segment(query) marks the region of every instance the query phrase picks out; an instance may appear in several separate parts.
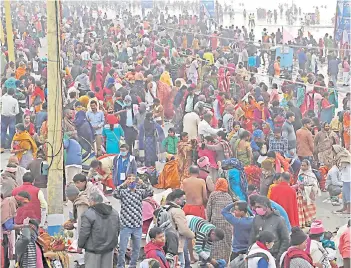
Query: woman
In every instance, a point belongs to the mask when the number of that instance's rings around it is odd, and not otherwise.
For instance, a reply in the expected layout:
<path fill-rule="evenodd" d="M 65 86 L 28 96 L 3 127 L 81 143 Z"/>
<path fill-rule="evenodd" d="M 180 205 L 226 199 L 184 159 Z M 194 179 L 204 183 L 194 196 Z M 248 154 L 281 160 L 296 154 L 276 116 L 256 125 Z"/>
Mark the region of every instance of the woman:
<path fill-rule="evenodd" d="M 91 90 L 94 91 L 96 87 L 100 88 L 101 91 L 103 88 L 103 78 L 102 71 L 103 73 L 102 65 L 100 64 L 93 64 L 91 70 L 89 79 L 90 79 L 91 86 Z"/>
<path fill-rule="evenodd" d="M 19 161 L 19 165 L 22 167 L 27 168 L 28 165 L 36 156 L 38 148 L 35 142 L 28 132 L 25 129 L 24 124 L 21 123 L 16 125 L 16 133 L 13 138 L 11 146 L 12 150 L 10 151 L 15 154 Z"/>
<path fill-rule="evenodd" d="M 308 241 L 307 245 L 306 252 L 309 253 L 315 266 L 316 267 L 331 268 L 331 264 L 330 264 L 328 256 L 328 252 L 324 248 L 321 242 L 320 242 L 324 234 L 324 228 L 321 221 L 317 220 L 313 222 L 309 231 L 309 235 L 310 241 Z"/>
<path fill-rule="evenodd" d="M 261 231 L 255 243 L 250 248 L 246 258 L 247 262 L 248 268 L 275 268 L 276 266 L 275 260 L 270 251 L 272 248 L 274 244 L 275 237 L 273 233 L 269 231 Z"/>
<path fill-rule="evenodd" d="M 34 107 L 35 113 L 37 113 L 42 109 L 42 105 L 45 100 L 45 94 L 42 85 L 41 81 L 36 81 L 36 85 L 34 89 L 32 96 L 31 94 L 31 99 L 32 107 Z"/>
<path fill-rule="evenodd" d="M 239 160 L 235 158 L 231 158 L 218 163 L 221 163 L 219 167 L 220 168 L 222 168 L 222 170 L 226 170 L 226 176 L 228 179 L 229 184 L 230 188 L 231 191 L 236 198 L 243 201 L 247 201 L 247 189 L 248 185 L 245 171 L 243 166 Z"/>
<path fill-rule="evenodd" d="M 249 142 L 250 138 L 250 133 L 247 131 L 243 131 L 241 135 L 240 134 L 240 139 L 237 139 L 232 145 L 233 156 L 237 158 L 242 164 L 244 166 L 250 165 L 252 162 L 253 157 L 252 152 L 252 150 Z"/>
<path fill-rule="evenodd" d="M 122 128 L 118 123 L 118 119 L 112 114 L 108 114 L 106 117 L 106 124 L 103 129 L 102 134 L 102 135 L 105 139 L 106 143 L 106 153 L 109 154 L 119 154 L 120 152 L 119 144 L 121 137 L 125 136 L 124 135 L 124 132 Z"/>
<path fill-rule="evenodd" d="M 145 121 L 139 128 L 139 150 L 145 150 L 145 165 L 148 167 L 152 166 L 155 167 L 156 162 L 158 159 L 157 154 L 160 153 L 158 144 L 163 141 L 164 137 L 164 132 L 160 125 L 153 120 L 153 114 L 150 112 L 148 112 L 145 117 Z"/>
<path fill-rule="evenodd" d="M 211 151 L 215 151 L 216 153 L 216 162 L 231 158 L 232 156 L 232 151 L 230 145 L 226 139 L 226 133 L 223 131 L 218 131 L 217 136 L 217 143 L 213 145 L 207 144 L 205 144 L 205 148 L 210 150 Z"/>
<path fill-rule="evenodd" d="M 326 91 L 323 95 L 323 99 L 321 100 L 320 115 L 320 120 L 321 122 L 325 122 L 329 124 L 334 116 L 333 112 L 334 104 L 330 104 L 329 99 L 329 93 L 327 92 Z"/>
<path fill-rule="evenodd" d="M 316 218 L 316 199 L 317 195 L 320 195 L 320 190 L 318 186 L 318 181 L 315 175 L 312 170 L 310 162 L 307 160 L 303 160 L 301 164 L 300 172 L 299 173 L 296 188 L 297 186 L 297 198 L 298 206 L 299 224 L 301 228 L 311 225 L 312 221 Z"/>
<path fill-rule="evenodd" d="M 350 214 L 351 210 L 351 197 L 350 192 L 351 184 L 349 176 L 350 176 L 351 162 L 351 155 L 349 151 L 339 145 L 333 145 L 332 148 L 336 166 L 338 167 L 339 171 L 340 178 L 343 183 L 342 193 L 344 206 L 342 206 L 344 207 L 336 212 L 339 212 L 345 214 Z"/>
<path fill-rule="evenodd" d="M 318 132 L 316 136 L 315 134 L 314 145 L 315 150 L 314 154 L 316 159 L 318 159 L 319 163 L 322 163 L 329 168 L 331 168 L 333 163 L 332 145 L 339 144 L 339 139 L 336 133 L 332 131 L 331 132 L 329 123 L 326 122 L 322 124 L 322 128 L 320 132 Z"/>
<path fill-rule="evenodd" d="M 221 212 L 227 205 L 232 203 L 232 199 L 228 192 L 228 184 L 227 180 L 223 178 L 218 178 L 215 187 L 215 191 L 210 194 L 207 204 L 206 213 L 207 211 L 207 220 L 218 228 L 221 228 L 226 234 L 225 238 L 221 241 L 214 242 L 212 248 L 211 253 L 211 257 L 217 260 L 223 259 L 228 262 L 231 253 L 232 235 L 233 229 L 230 223 L 223 218 Z"/>
<path fill-rule="evenodd" d="M 178 167 L 181 185 L 184 179 L 189 177 L 189 169 L 192 163 L 192 153 L 193 147 L 191 142 L 189 141 L 187 132 L 182 132 L 180 135 L 180 141 L 178 142 L 177 149 Z"/>
<path fill-rule="evenodd" d="M 33 137 L 35 133 L 35 127 L 33 123 L 31 122 L 31 118 L 30 114 L 25 114 L 23 118 L 23 122 L 25 129 L 30 135 L 31 136 Z"/>
<path fill-rule="evenodd" d="M 270 112 L 269 111 L 267 107 L 265 106 L 263 101 L 259 101 L 258 104 L 258 105 L 254 110 L 254 121 L 258 123 L 260 127 L 261 127 L 263 123 L 267 121 L 267 120 L 271 118 Z"/>

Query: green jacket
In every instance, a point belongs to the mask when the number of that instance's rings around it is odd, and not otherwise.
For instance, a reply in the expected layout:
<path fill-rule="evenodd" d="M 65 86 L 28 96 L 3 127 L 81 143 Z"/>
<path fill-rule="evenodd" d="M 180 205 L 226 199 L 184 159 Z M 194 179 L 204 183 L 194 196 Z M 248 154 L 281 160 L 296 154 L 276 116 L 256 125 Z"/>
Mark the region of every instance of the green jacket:
<path fill-rule="evenodd" d="M 179 141 L 179 138 L 175 136 L 169 136 L 162 141 L 162 146 L 166 151 L 167 153 L 172 154 L 177 154 L 177 145 Z"/>

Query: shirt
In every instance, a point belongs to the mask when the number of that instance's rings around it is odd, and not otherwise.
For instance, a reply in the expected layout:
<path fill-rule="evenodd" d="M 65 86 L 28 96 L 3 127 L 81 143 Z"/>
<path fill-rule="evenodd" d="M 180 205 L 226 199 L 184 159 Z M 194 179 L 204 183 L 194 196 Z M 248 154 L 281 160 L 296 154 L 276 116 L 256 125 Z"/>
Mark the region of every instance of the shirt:
<path fill-rule="evenodd" d="M 6 116 L 16 116 L 19 112 L 19 105 L 17 99 L 14 98 L 10 95 L 6 94 L 1 97 L 1 115 Z"/>
<path fill-rule="evenodd" d="M 271 151 L 278 152 L 282 155 L 283 155 L 288 152 L 288 141 L 287 139 L 282 137 L 278 140 L 273 137 L 269 139 L 269 146 L 268 150 Z"/>
<path fill-rule="evenodd" d="M 133 126 L 133 120 L 132 109 L 127 109 L 126 112 L 126 126 L 131 127 Z"/>
<path fill-rule="evenodd" d="M 216 129 L 211 127 L 207 121 L 203 120 L 199 123 L 198 128 L 198 135 L 203 135 L 204 137 L 211 136 L 216 136 L 218 131 L 221 129 Z"/>
<path fill-rule="evenodd" d="M 188 95 L 186 99 L 185 110 L 186 113 L 192 112 L 193 110 L 194 105 L 193 104 L 194 99 L 194 95 Z"/>
<path fill-rule="evenodd" d="M 95 113 L 91 111 L 88 111 L 86 114 L 88 120 L 91 124 L 93 128 L 94 127 L 96 135 L 101 135 L 102 133 L 102 128 L 104 125 L 105 120 L 104 115 L 105 114 L 101 111 L 98 111 Z M 99 127 L 97 128 L 95 128 L 95 127 Z"/>

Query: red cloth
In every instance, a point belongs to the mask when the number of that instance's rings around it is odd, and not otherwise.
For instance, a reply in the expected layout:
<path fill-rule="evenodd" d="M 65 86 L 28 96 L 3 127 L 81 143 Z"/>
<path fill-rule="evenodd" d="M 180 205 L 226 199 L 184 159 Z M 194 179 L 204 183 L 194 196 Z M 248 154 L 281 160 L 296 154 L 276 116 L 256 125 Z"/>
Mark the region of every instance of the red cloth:
<path fill-rule="evenodd" d="M 206 219 L 205 207 L 202 205 L 192 205 L 186 204 L 183 209 L 185 215 L 191 215 L 200 217 L 204 219 Z"/>
<path fill-rule="evenodd" d="M 299 226 L 298 210 L 297 203 L 297 199 L 296 192 L 287 182 L 283 181 L 274 187 L 272 189 L 270 197 L 271 200 L 277 203 L 283 207 L 287 213 L 292 227 L 297 226 Z"/>
<path fill-rule="evenodd" d="M 169 268 L 170 266 L 166 259 L 166 255 L 162 247 L 162 246 L 156 244 L 152 242 L 149 242 L 149 243 L 145 245 L 144 249 L 146 256 L 147 259 L 151 258 L 157 260 L 159 263 L 161 268 Z"/>
<path fill-rule="evenodd" d="M 44 101 L 45 99 L 45 94 L 44 92 L 40 87 L 36 86 L 32 95 L 33 100 L 35 100 L 35 97 L 38 96 L 40 97 L 41 101 Z"/>
<path fill-rule="evenodd" d="M 305 260 L 311 264 L 313 267 L 313 261 L 310 255 L 306 252 L 295 247 L 290 247 L 287 252 L 284 259 L 284 268 L 290 268 L 290 263 L 291 259 L 296 258 L 301 258 Z"/>
<path fill-rule="evenodd" d="M 40 189 L 34 186 L 30 183 L 28 182 L 24 182 L 22 186 L 16 187 L 12 192 L 12 196 L 16 196 L 19 192 L 24 191 L 28 192 L 30 196 L 30 202 L 21 207 L 17 208 L 17 213 L 15 219 L 15 223 L 18 224 L 23 224 L 23 220 L 28 217 L 32 219 L 35 219 L 39 221 L 41 220 L 41 209 L 40 202 L 38 198 L 38 193 Z"/>

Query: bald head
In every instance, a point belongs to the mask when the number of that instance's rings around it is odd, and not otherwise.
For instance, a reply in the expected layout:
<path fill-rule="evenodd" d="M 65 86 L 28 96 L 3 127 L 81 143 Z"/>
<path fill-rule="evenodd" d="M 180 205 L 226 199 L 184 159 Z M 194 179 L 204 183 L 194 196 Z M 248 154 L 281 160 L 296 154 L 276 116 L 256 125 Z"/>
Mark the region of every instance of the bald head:
<path fill-rule="evenodd" d="M 194 165 L 190 166 L 189 170 L 190 176 L 198 176 L 200 171 L 198 166 L 197 165 Z"/>

